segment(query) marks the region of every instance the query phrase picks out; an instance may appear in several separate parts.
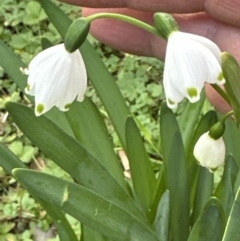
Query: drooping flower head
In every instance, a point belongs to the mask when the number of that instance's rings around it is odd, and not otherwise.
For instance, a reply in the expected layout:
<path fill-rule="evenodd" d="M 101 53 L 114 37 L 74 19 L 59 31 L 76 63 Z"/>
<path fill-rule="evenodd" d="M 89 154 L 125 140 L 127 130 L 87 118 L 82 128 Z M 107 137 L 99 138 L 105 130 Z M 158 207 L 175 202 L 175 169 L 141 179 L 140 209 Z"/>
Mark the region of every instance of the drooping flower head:
<path fill-rule="evenodd" d="M 168 40 L 166 53 L 165 64 L 163 79 L 163 83 L 168 106 L 171 108 L 176 108 L 179 102 L 180 102 L 186 97 L 189 101 L 193 103 L 199 100 L 201 91 L 206 82 L 213 84 L 224 84 L 225 82 L 221 68 L 221 52 L 218 46 L 207 38 L 192 34 L 181 32 L 175 20 L 172 15 L 164 13 L 154 13 L 154 21 L 159 35 L 165 39 Z"/>
<path fill-rule="evenodd" d="M 63 43 L 44 50 L 40 53 L 30 62 L 29 67 L 25 72 L 28 76 L 28 83 L 25 91 L 27 94 L 35 96 L 35 114 L 38 116 L 48 111 L 54 106 L 58 107 L 62 111 L 67 111 L 71 103 L 76 99 L 79 101 L 83 101 L 87 86 L 87 77 L 85 65 L 79 50 L 69 53 L 65 48 Z"/>
<path fill-rule="evenodd" d="M 220 58 L 221 52 L 217 45 L 208 39 L 203 37 L 178 31 L 174 31 L 169 35 L 166 53 L 165 66 L 163 80 L 164 87 L 168 106 L 171 108 L 176 108 L 178 104 L 185 96 L 191 102 L 193 103 L 199 100 L 201 91 L 205 84 L 205 83 L 218 84 L 220 85 L 225 83 L 222 72 L 220 62 Z"/>
<path fill-rule="evenodd" d="M 211 171 L 212 171 L 221 166 L 224 165 L 226 150 L 225 144 L 223 139 L 222 136 L 225 130 L 224 117 L 223 120 L 214 124 L 209 131 L 205 133 L 200 137 L 195 146 L 194 149 L 193 153 L 195 157 L 200 165 L 207 168 Z"/>
<path fill-rule="evenodd" d="M 225 144 L 222 137 L 219 138 L 215 140 L 209 134 L 209 132 L 207 132 L 202 135 L 199 139 L 194 148 L 194 155 L 198 162 L 198 164 L 209 169 L 210 171 L 215 169 L 223 165 L 224 165 L 225 156 L 226 150 Z"/>

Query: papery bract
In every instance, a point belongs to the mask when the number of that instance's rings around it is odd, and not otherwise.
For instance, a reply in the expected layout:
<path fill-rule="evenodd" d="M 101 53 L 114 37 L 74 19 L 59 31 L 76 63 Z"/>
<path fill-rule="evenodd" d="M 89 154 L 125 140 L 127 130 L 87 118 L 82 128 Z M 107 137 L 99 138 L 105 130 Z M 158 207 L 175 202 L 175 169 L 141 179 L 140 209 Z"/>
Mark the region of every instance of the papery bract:
<path fill-rule="evenodd" d="M 76 99 L 82 102 L 87 86 L 87 77 L 85 65 L 78 49 L 72 53 L 67 52 L 63 44 L 58 45 L 54 46 L 47 49 L 38 54 L 30 63 L 29 68 L 24 72 L 29 75 L 28 77 L 28 84 L 25 90 L 27 94 L 35 96 L 35 114 L 38 116 L 48 111 L 54 106 L 58 107 L 62 111 L 67 111 L 71 103 Z"/>
<path fill-rule="evenodd" d="M 169 36 L 167 46 L 163 81 L 168 107 L 172 108 L 176 108 L 179 102 L 183 100 L 184 97 L 188 98 L 190 102 L 194 103 L 200 99 L 200 93 L 206 82 L 213 84 L 224 84 L 225 82 L 222 72 L 220 62 L 220 58 L 221 52 L 217 45 L 208 39 L 203 37 L 178 31 L 173 31 Z"/>
<path fill-rule="evenodd" d="M 194 152 L 193 153 L 195 157 L 200 165 L 209 169 L 209 170 L 213 170 L 223 165 L 224 165 L 225 156 L 226 150 L 225 144 L 222 137 L 221 137 L 217 139 L 212 138 L 209 134 L 209 132 L 205 132 L 199 139 L 196 144 L 194 148 Z"/>

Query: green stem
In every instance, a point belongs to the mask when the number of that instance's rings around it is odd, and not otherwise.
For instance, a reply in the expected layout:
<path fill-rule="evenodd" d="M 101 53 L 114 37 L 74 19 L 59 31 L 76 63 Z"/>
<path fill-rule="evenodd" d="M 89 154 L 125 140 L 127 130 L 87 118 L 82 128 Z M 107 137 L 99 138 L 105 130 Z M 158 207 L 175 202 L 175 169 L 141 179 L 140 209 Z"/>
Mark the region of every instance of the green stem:
<path fill-rule="evenodd" d="M 228 112 L 227 112 L 220 121 L 222 123 L 224 123 L 228 117 L 232 116 L 233 114 L 234 116 L 234 111 L 232 110 Z"/>
<path fill-rule="evenodd" d="M 150 25 L 144 22 L 128 16 L 114 13 L 96 13 L 98 14 L 94 14 L 87 17 L 86 20 L 90 23 L 94 20 L 102 18 L 110 18 L 119 20 L 127 22 L 143 29 L 149 32 L 158 36 L 159 36 L 157 29 Z"/>
<path fill-rule="evenodd" d="M 222 97 L 231 107 L 231 103 L 229 98 L 227 94 L 219 85 L 215 84 L 211 84 L 211 85 Z"/>

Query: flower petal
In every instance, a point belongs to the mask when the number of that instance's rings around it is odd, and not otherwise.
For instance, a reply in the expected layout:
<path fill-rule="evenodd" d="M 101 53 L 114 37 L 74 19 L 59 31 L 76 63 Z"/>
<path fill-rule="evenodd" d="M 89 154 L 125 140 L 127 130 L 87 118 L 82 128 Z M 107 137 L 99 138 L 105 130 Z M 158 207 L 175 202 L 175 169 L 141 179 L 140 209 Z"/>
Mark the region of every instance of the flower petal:
<path fill-rule="evenodd" d="M 203 45 L 212 52 L 215 57 L 218 61 L 220 64 L 221 62 L 221 51 L 217 45 L 213 42 L 210 40 L 206 38 L 201 36 L 188 33 L 179 32 L 185 35 L 185 37 L 186 37 L 191 40 L 195 42 L 197 42 L 201 44 L 202 45 Z"/>
<path fill-rule="evenodd" d="M 68 81 L 70 73 L 70 69 L 71 59 L 66 56 L 62 55 L 61 55 L 54 59 L 53 60 L 46 68 L 45 66 L 45 70 L 43 73 L 39 73 L 39 75 L 36 80 L 35 95 L 36 105 L 39 103 L 45 104 L 43 105 L 46 106 L 46 111 L 53 107 L 62 97 L 64 94 L 65 90 L 67 87 L 69 82 Z"/>
<path fill-rule="evenodd" d="M 85 91 L 86 93 L 87 85 L 87 77 L 86 68 L 82 57 L 79 51 L 78 51 L 76 55 L 76 60 L 74 61 L 74 65 L 72 73 L 73 76 L 79 76 L 80 88 L 78 89 L 77 100 L 81 102 L 82 100 L 83 102 Z"/>
<path fill-rule="evenodd" d="M 82 57 L 79 51 L 74 52 L 72 56 L 72 61 L 70 74 L 69 79 L 69 84 L 67 87 L 63 96 L 58 103 L 57 106 L 60 110 L 64 111 L 68 110 L 69 104 L 73 102 L 73 101 L 80 93 L 81 100 L 82 102 L 87 86 L 87 77 L 85 65 L 83 61 Z"/>
<path fill-rule="evenodd" d="M 175 91 L 178 92 L 180 96 L 187 97 L 192 103 L 199 99 L 201 89 L 203 88 L 206 77 L 205 68 L 205 62 L 200 53 L 198 48 L 201 48 L 201 45 L 190 40 L 184 38 L 178 39 L 178 35 L 174 35 L 170 37 L 168 45 L 169 48 L 167 52 L 166 64 L 168 64 L 169 81 L 171 86 L 175 86 Z M 196 95 L 193 96 L 189 95 L 188 89 L 195 89 Z"/>

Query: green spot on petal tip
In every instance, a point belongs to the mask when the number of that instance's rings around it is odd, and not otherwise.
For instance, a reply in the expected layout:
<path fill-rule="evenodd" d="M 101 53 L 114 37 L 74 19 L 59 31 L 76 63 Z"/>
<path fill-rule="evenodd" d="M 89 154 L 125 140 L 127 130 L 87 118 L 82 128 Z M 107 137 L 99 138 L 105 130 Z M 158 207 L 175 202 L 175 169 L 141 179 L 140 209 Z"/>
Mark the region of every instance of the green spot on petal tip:
<path fill-rule="evenodd" d="M 29 83 L 26 87 L 26 90 L 29 91 L 30 91 L 30 87 Z"/>
<path fill-rule="evenodd" d="M 169 104 L 174 105 L 176 103 L 170 99 L 168 99 Z"/>
<path fill-rule="evenodd" d="M 190 97 L 193 98 L 198 96 L 198 92 L 196 88 L 192 87 L 190 88 L 188 88 L 187 91 Z"/>
<path fill-rule="evenodd" d="M 44 105 L 42 104 L 38 104 L 36 110 L 37 108 L 37 111 L 40 115 L 42 113 L 44 109 Z"/>
<path fill-rule="evenodd" d="M 209 168 L 209 170 L 208 168 L 209 172 L 213 173 L 218 169 L 216 168 Z"/>
<path fill-rule="evenodd" d="M 69 109 L 71 105 L 71 103 L 67 104 L 63 107 L 66 109 Z"/>
<path fill-rule="evenodd" d="M 217 79 L 220 81 L 224 80 L 223 72 L 219 72 L 221 73 L 219 74 Z"/>

